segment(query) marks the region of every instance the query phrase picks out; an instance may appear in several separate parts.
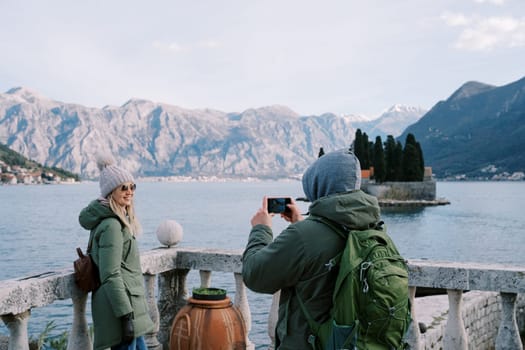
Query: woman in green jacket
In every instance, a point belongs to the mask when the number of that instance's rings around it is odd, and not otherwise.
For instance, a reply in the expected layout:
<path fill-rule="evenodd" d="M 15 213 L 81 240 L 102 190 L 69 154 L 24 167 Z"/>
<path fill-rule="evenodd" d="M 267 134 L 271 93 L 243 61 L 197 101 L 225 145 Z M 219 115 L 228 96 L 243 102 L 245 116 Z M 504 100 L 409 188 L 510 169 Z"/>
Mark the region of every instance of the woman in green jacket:
<path fill-rule="evenodd" d="M 272 294 L 281 290 L 277 325 L 275 330 L 277 350 L 310 349 L 311 345 L 308 341 L 311 333 L 306 318 L 301 309 L 297 296 L 298 294 L 316 322 L 326 321 L 332 306 L 332 295 L 337 274 L 337 268 L 333 268 L 332 259 L 344 249 L 345 241 L 324 223 L 311 218 L 319 217 L 353 230 L 363 230 L 380 220 L 380 210 L 376 198 L 366 194 L 360 190 L 361 179 L 360 164 L 355 155 L 346 149 L 325 154 L 316 160 L 305 172 L 302 179 L 304 193 L 311 204 L 309 208 L 310 218 L 304 220 L 296 206 L 292 203 L 289 207 L 289 211 L 280 215 L 291 224 L 274 239 L 272 228 L 272 214 L 267 213 L 266 200 L 251 220 L 252 227 L 243 257 L 242 273 L 245 284 L 253 291 Z"/>
<path fill-rule="evenodd" d="M 110 348 L 114 350 L 147 350 L 144 338 L 145 334 L 152 331 L 154 327 L 149 315 L 145 298 L 144 281 L 141 268 L 139 249 L 135 238 L 142 230 L 134 212 L 133 198 L 136 187 L 133 177 L 128 171 L 115 165 L 112 156 L 99 156 L 97 162 L 100 172 L 100 183 L 101 197 L 91 202 L 79 215 L 79 221 L 82 227 L 90 231 L 91 253 L 100 274 L 101 286 L 92 293 L 92 313 L 94 332 L 94 349 L 99 350 Z"/>

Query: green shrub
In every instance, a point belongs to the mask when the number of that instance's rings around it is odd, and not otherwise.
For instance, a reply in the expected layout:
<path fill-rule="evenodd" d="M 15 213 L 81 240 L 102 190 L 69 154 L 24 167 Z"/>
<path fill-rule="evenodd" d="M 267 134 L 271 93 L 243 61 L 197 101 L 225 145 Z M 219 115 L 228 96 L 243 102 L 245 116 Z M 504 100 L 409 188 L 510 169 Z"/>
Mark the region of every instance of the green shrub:
<path fill-rule="evenodd" d="M 51 333 L 56 327 L 54 321 L 49 321 L 44 329 L 39 335 L 36 341 L 37 346 L 37 350 L 66 350 L 68 342 L 68 332 L 66 331 L 58 335 L 51 335 Z"/>

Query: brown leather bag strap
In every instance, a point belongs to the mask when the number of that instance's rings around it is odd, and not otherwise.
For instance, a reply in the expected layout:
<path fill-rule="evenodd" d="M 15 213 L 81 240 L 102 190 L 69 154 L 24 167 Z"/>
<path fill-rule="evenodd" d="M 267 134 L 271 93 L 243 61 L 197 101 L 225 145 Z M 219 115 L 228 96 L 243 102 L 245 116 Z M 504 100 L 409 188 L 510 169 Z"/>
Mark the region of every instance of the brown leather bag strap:
<path fill-rule="evenodd" d="M 95 232 L 91 231 L 88 243 L 87 250 L 87 254 L 89 254 L 91 250 L 93 238 L 94 238 L 94 233 Z"/>

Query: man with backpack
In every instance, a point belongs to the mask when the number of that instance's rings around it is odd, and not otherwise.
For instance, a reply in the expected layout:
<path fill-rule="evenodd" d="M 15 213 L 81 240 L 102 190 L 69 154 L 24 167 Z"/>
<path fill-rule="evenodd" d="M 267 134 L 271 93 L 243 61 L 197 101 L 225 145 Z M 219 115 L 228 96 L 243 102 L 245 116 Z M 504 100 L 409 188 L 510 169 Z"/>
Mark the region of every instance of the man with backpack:
<path fill-rule="evenodd" d="M 268 213 L 266 199 L 251 220 L 252 228 L 246 248 L 243 254 L 243 267 L 242 272 L 245 284 L 253 291 L 272 294 L 280 290 L 278 320 L 275 332 L 277 350 L 317 349 L 401 349 L 401 344 L 374 344 L 380 335 L 367 333 L 367 325 L 359 326 L 358 313 L 365 313 L 356 305 L 344 305 L 344 321 L 336 317 L 339 300 L 348 299 L 348 295 L 355 299 L 364 300 L 359 293 L 354 295 L 359 288 L 368 292 L 367 269 L 363 272 L 362 264 L 382 266 L 379 262 L 360 261 L 361 275 L 365 274 L 367 288 L 355 287 L 349 282 L 354 278 L 349 273 L 341 282 L 339 274 L 341 259 L 348 255 L 347 240 L 355 232 L 376 232 L 380 227 L 380 209 L 376 198 L 361 191 L 361 171 L 358 159 L 350 150 L 346 149 L 323 154 L 305 172 L 302 179 L 304 193 L 311 203 L 308 217 L 304 220 L 293 200 L 281 217 L 292 223 L 274 239 L 272 229 L 272 214 Z M 388 332 L 388 337 L 400 342 L 409 320 L 407 300 L 403 305 L 403 310 L 396 311 L 397 305 L 386 312 L 401 314 L 393 317 L 402 319 L 402 329 Z M 408 277 L 405 275 L 394 280 L 370 280 L 373 291 L 376 284 L 399 284 L 399 278 L 405 279 L 407 283 L 400 286 L 402 300 L 408 296 Z M 344 333 L 342 341 L 338 343 L 337 339 L 339 330 Z M 384 256 L 384 252 L 376 252 L 369 255 Z M 350 324 L 339 324 L 335 327 L 338 322 L 352 322 Z M 367 244 L 372 249 L 376 249 L 374 244 Z M 335 293 L 341 289 L 345 293 Z M 374 345 L 367 347 L 366 342 Z M 373 324 L 374 320 L 365 323 Z M 335 294 L 341 294 L 338 299 Z"/>

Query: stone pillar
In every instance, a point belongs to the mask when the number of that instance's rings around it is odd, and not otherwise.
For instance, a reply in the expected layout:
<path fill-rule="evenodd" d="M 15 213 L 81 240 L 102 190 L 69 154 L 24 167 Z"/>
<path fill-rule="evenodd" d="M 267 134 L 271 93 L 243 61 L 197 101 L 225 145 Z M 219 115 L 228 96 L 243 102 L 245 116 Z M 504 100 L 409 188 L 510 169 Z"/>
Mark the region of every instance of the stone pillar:
<path fill-rule="evenodd" d="M 145 284 L 146 300 L 148 307 L 149 314 L 155 326 L 153 331 L 145 335 L 146 344 L 150 350 L 162 350 L 162 346 L 159 342 L 157 337 L 159 330 L 160 325 L 159 318 L 159 313 L 156 301 L 155 293 L 155 289 L 156 275 L 145 274 L 144 277 Z"/>
<path fill-rule="evenodd" d="M 199 272 L 201 283 L 200 287 L 203 288 L 210 288 L 211 284 L 211 271 L 205 270 L 200 270 Z"/>
<path fill-rule="evenodd" d="M 468 341 L 463 320 L 461 316 L 463 290 L 454 290 L 448 289 L 447 291 L 449 303 L 449 310 L 447 323 L 445 328 L 445 332 L 443 340 L 443 350 L 468 350 Z"/>
<path fill-rule="evenodd" d="M 248 336 L 250 332 L 251 328 L 251 314 L 245 287 L 241 273 L 234 273 L 235 282 L 236 288 L 234 305 L 238 308 L 241 313 L 243 317 L 244 322 L 246 331 L 246 349 L 250 350 L 255 348 L 254 344 L 249 340 Z"/>
<path fill-rule="evenodd" d="M 520 335 L 516 319 L 516 305 L 517 293 L 507 293 L 501 292 L 502 310 L 501 322 L 499 327 L 495 345 L 496 350 L 523 350 L 523 346 L 520 337 Z"/>
<path fill-rule="evenodd" d="M 177 313 L 187 302 L 187 297 L 186 280 L 190 269 L 176 269 L 159 274 L 159 293 L 158 304 L 160 316 L 158 340 L 162 345 L 164 349 L 169 349 L 169 342 L 172 323 Z"/>
<path fill-rule="evenodd" d="M 410 325 L 406 336 L 406 340 L 411 350 L 419 350 L 421 349 L 419 324 L 418 323 L 415 310 L 415 296 L 417 287 L 409 287 L 409 295 L 411 307 L 411 315 L 412 321 Z"/>
<path fill-rule="evenodd" d="M 30 310 L 28 310 L 16 315 L 2 315 L 1 317 L 9 331 L 9 341 L 8 350 L 29 350 L 28 328 L 27 328 L 30 315 Z"/>
<path fill-rule="evenodd" d="M 269 312 L 267 328 L 268 326 L 268 334 L 271 340 L 270 347 L 267 349 L 272 350 L 275 348 L 275 331 L 278 320 L 278 313 L 280 298 L 280 290 L 273 294 L 271 306 Z"/>
<path fill-rule="evenodd" d="M 89 332 L 86 316 L 86 307 L 88 294 L 83 292 L 76 287 L 73 287 L 72 295 L 73 309 L 73 315 L 72 326 L 69 335 L 67 347 L 67 350 L 91 350 L 93 347 Z"/>

